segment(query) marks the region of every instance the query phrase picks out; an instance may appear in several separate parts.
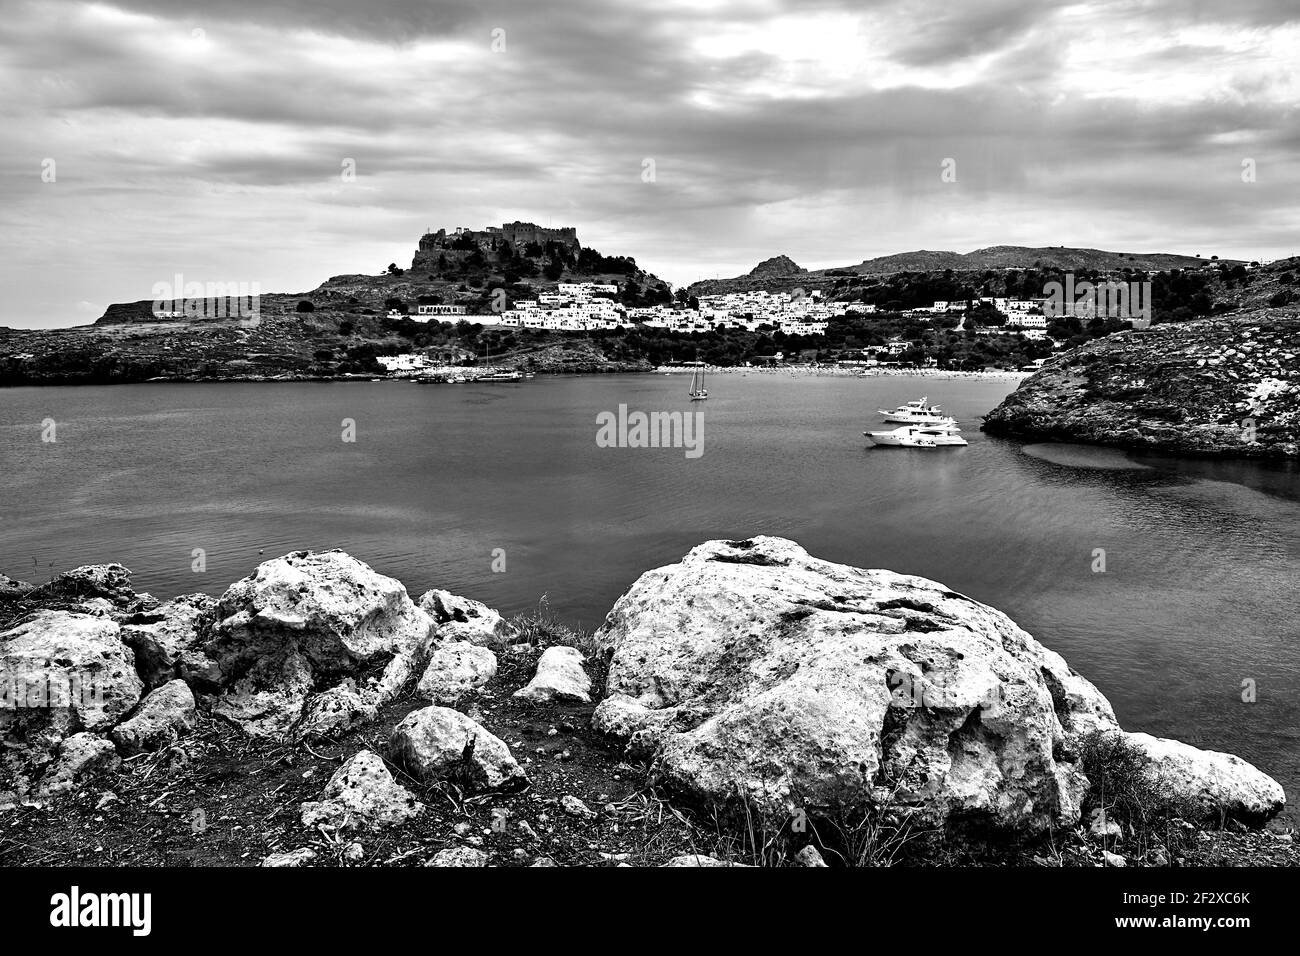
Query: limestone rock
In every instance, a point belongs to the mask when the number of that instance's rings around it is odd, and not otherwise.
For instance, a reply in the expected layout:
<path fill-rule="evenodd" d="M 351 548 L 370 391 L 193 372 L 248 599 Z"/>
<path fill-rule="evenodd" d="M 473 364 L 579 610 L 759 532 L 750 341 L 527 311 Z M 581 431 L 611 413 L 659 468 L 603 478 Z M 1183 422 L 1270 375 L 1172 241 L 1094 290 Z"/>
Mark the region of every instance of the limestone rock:
<path fill-rule="evenodd" d="M 417 779 L 428 780 L 449 776 L 461 776 L 472 788 L 513 789 L 527 784 L 526 776 L 515 760 L 507 745 L 469 717 L 445 707 L 432 706 L 412 712 L 394 728 L 389 740 L 388 754 L 394 762 L 403 766 Z"/>
<path fill-rule="evenodd" d="M 114 728 L 111 735 L 121 751 L 127 755 L 158 750 L 176 741 L 180 736 L 193 730 L 196 722 L 195 700 L 188 686 L 181 679 L 175 679 L 148 693 L 134 715 Z"/>
<path fill-rule="evenodd" d="M 290 737 L 314 686 L 331 686 L 348 677 L 358 678 L 358 693 L 368 706 L 377 707 L 388 701 L 414 673 L 428 651 L 432 621 L 412 603 L 403 586 L 341 551 L 316 552 L 300 551 L 263 563 L 253 575 L 233 584 L 219 600 L 211 640 L 204 650 L 220 669 L 226 689 L 213 710 L 241 724 L 251 735 Z M 319 720 L 312 726 L 321 732 Z"/>
<path fill-rule="evenodd" d="M 450 705 L 466 693 L 484 685 L 494 677 L 497 671 L 497 658 L 491 650 L 463 640 L 457 640 L 441 644 L 431 652 L 428 665 L 416 688 L 419 694 L 432 700 L 435 704 Z"/>
<path fill-rule="evenodd" d="M 115 773 L 122 762 L 111 742 L 94 734 L 83 732 L 69 736 L 62 741 L 55 759 L 47 769 L 40 782 L 39 796 L 47 796 L 72 789 L 92 779 Z"/>
<path fill-rule="evenodd" d="M 101 597 L 114 605 L 130 603 L 136 596 L 130 584 L 131 572 L 120 564 L 110 564 L 82 566 L 57 575 L 49 582 L 36 589 L 32 597 L 68 601 L 87 601 Z"/>
<path fill-rule="evenodd" d="M 260 866 L 265 867 L 287 867 L 294 868 L 307 865 L 317 857 L 316 850 L 307 847 L 270 854 L 261 861 Z"/>
<path fill-rule="evenodd" d="M 743 867 L 747 865 L 717 859 L 716 857 L 703 854 L 687 854 L 674 857 L 662 866 L 667 867 Z"/>
<path fill-rule="evenodd" d="M 564 795 L 560 801 L 561 808 L 568 814 L 577 818 L 587 820 L 594 819 L 597 815 L 582 800 L 573 795 Z"/>
<path fill-rule="evenodd" d="M 1094 839 L 1104 842 L 1108 840 L 1117 841 L 1122 838 L 1123 832 L 1121 825 L 1117 822 L 1109 818 L 1105 811 L 1099 808 L 1091 812 L 1088 823 L 1088 833 Z"/>
<path fill-rule="evenodd" d="M 135 670 L 133 653 L 121 640 L 119 626 L 110 619 L 60 610 L 44 610 L 34 614 L 0 635 L 0 687 L 7 693 L 23 694 L 22 706 L 0 707 L 0 733 L 30 745 L 50 749 L 66 736 L 79 730 L 104 731 L 116 724 L 138 701 L 144 686 Z"/>
<path fill-rule="evenodd" d="M 484 867 L 488 865 L 488 855 L 485 851 L 468 847 L 454 847 L 438 851 L 425 865 L 433 867 Z"/>
<path fill-rule="evenodd" d="M 583 655 L 576 648 L 565 646 L 554 646 L 546 649 L 540 657 L 535 675 L 526 686 L 515 692 L 515 697 L 538 702 L 548 702 L 556 699 L 586 703 L 590 703 L 591 681 L 582 667 Z"/>
<path fill-rule="evenodd" d="M 800 865 L 805 867 L 822 868 L 828 867 L 820 853 L 815 846 L 809 844 L 799 851 L 795 856 L 795 861 Z"/>
<path fill-rule="evenodd" d="M 1281 785 L 1246 761 L 1232 754 L 1202 750 L 1175 740 L 1159 738 L 1143 733 L 1127 733 L 1127 740 L 1141 749 L 1152 760 L 1154 773 L 1175 794 L 1200 806 L 1206 818 L 1225 817 L 1251 824 L 1261 824 L 1279 813 L 1285 805 L 1286 797 Z"/>
<path fill-rule="evenodd" d="M 216 690 L 220 674 L 210 673 L 215 664 L 202 653 L 198 646 L 205 639 L 205 629 L 216 611 L 217 599 L 205 594 L 197 593 L 176 598 L 146 612 L 134 615 L 122 623 L 122 640 L 134 650 L 137 670 L 148 688 L 152 689 L 178 677 L 198 682 L 202 689 Z"/>
<path fill-rule="evenodd" d="M 303 824 L 310 827 L 321 825 L 340 829 L 373 828 L 405 822 L 417 816 L 423 809 L 410 792 L 396 782 L 379 756 L 371 751 L 360 751 L 341 766 L 331 777 L 318 801 L 303 803 L 301 814 Z"/>
<path fill-rule="evenodd" d="M 879 570 L 864 570 L 819 560 L 784 538 L 759 537 L 745 541 L 707 541 L 677 564 L 647 572 L 619 599 L 596 636 L 610 655 L 606 697 L 594 712 L 592 726 L 652 755 L 652 779 L 688 801 L 785 823 L 791 816 L 889 811 L 931 828 L 959 821 L 963 827 L 1035 835 L 1053 826 L 1077 825 L 1089 782 L 1075 761 L 1084 734 L 1118 731 L 1112 708 L 1097 689 L 1000 612 L 928 580 Z M 1264 818 L 1281 804 L 1281 788 L 1242 760 L 1199 752 L 1179 745 L 1159 748 L 1158 756 L 1185 785 L 1243 818 Z"/>
<path fill-rule="evenodd" d="M 597 709 L 594 724 L 606 732 L 643 730 L 659 741 L 652 771 L 659 782 L 698 802 L 744 805 L 778 822 L 796 810 L 903 807 L 938 825 L 954 812 L 998 826 L 1034 831 L 1077 820 L 1086 779 L 1055 759 L 1071 735 L 1116 724 L 1110 706 L 1096 689 L 1002 614 L 926 579 L 844 566 L 812 558 L 793 541 L 761 537 L 739 542 L 713 541 L 697 547 L 679 564 L 646 573 L 616 604 L 597 636 L 612 652 L 606 699 Z M 639 708 L 662 714 L 637 726 Z"/>
<path fill-rule="evenodd" d="M 456 595 L 442 589 L 434 589 L 426 592 L 419 598 L 418 605 L 433 619 L 436 637 L 440 640 L 462 640 L 481 645 L 491 642 L 501 634 L 505 626 L 499 613 L 478 601 Z"/>
<path fill-rule="evenodd" d="M 302 715 L 292 729 L 292 737 L 297 740 L 307 740 L 317 737 L 328 737 L 345 733 L 355 727 L 373 720 L 377 717 L 378 708 L 362 696 L 354 680 L 346 679 L 338 685 L 309 698 L 304 706 Z"/>

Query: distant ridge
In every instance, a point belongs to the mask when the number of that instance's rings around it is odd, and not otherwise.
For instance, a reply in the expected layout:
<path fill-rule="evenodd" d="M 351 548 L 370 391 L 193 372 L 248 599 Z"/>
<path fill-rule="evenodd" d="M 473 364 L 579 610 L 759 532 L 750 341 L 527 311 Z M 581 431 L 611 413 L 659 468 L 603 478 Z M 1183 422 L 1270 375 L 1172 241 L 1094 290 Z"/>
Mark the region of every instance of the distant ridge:
<path fill-rule="evenodd" d="M 838 277 L 857 275 L 883 275 L 902 272 L 982 271 L 1007 269 L 1050 268 L 1066 271 L 1116 271 L 1125 269 L 1152 271 L 1195 268 L 1209 264 L 1210 258 L 1164 253 L 1116 252 L 1086 248 L 997 245 L 963 253 L 948 251 L 917 250 L 869 259 L 855 265 L 815 270 L 800 269 L 788 256 L 782 255 L 765 260 L 747 274 L 728 279 L 701 280 L 688 287 L 689 293 L 697 296 L 758 288 L 762 286 L 776 288 L 793 283 L 796 275 L 800 282 L 830 281 Z M 1241 260 L 1216 260 L 1233 266 Z"/>
<path fill-rule="evenodd" d="M 1050 267 L 1070 269 L 1116 270 L 1120 269 L 1159 270 L 1197 267 L 1206 263 L 1208 259 L 1176 254 L 1117 252 L 1087 248 L 1049 247 L 1032 247 L 1000 245 L 979 249 L 965 254 L 946 251 L 915 251 L 874 258 L 848 268 L 863 274 L 882 274 L 902 271 L 971 270 L 1010 268 Z"/>

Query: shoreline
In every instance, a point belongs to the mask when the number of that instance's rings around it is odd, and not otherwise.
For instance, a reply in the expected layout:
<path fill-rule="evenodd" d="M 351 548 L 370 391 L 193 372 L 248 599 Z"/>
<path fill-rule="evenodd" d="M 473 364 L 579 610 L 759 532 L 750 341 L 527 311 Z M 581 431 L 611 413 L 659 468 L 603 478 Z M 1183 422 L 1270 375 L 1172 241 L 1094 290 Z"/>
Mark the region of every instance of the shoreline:
<path fill-rule="evenodd" d="M 705 369 L 712 374 L 751 374 L 794 377 L 851 377 L 864 378 L 887 377 L 928 378 L 936 380 L 963 380 L 1018 381 L 1029 377 L 1034 373 L 1026 371 L 983 370 L 975 371 L 928 369 L 855 369 L 824 367 L 805 367 L 785 366 L 777 368 L 751 367 L 718 367 L 705 365 Z M 653 374 L 689 374 L 692 366 L 658 366 L 653 370 Z"/>

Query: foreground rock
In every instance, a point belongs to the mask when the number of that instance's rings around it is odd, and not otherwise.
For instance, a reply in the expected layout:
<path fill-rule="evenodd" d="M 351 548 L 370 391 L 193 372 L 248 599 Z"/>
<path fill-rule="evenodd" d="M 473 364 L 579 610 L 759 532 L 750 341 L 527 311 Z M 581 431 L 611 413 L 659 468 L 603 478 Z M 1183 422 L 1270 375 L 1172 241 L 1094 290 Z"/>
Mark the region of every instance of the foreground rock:
<path fill-rule="evenodd" d="M 1128 733 L 1127 740 L 1141 749 L 1152 762 L 1152 769 L 1162 785 L 1178 797 L 1202 808 L 1204 818 L 1231 818 L 1248 823 L 1263 823 L 1278 813 L 1285 804 L 1284 789 L 1275 781 L 1241 758 L 1231 754 L 1202 750 L 1175 740 L 1159 738 L 1143 733 Z"/>
<path fill-rule="evenodd" d="M 116 727 L 111 735 L 122 754 L 131 755 L 158 750 L 176 741 L 180 736 L 193 730 L 196 722 L 196 705 L 192 692 L 182 680 L 176 679 L 149 693 L 133 716 Z"/>
<path fill-rule="evenodd" d="M 440 589 L 433 589 L 422 594 L 417 605 L 433 620 L 436 636 L 439 640 L 452 641 L 465 641 L 475 644 L 485 644 L 493 641 L 503 634 L 505 627 L 500 613 L 481 603 Z"/>
<path fill-rule="evenodd" d="M 405 822 L 419 815 L 423 809 L 412 794 L 396 782 L 379 756 L 371 751 L 361 751 L 344 763 L 329 780 L 319 800 L 302 804 L 301 816 L 303 824 L 310 827 L 321 825 L 339 829 L 375 828 Z"/>
<path fill-rule="evenodd" d="M 135 669 L 133 652 L 122 642 L 118 625 L 105 617 L 50 609 L 36 613 L 0 636 L 0 687 L 23 694 L 22 706 L 0 708 L 0 733 L 23 744 L 50 750 L 64 737 L 79 731 L 106 731 L 128 713 L 139 700 L 144 687 Z"/>
<path fill-rule="evenodd" d="M 199 650 L 216 612 L 217 599 L 205 594 L 193 594 L 179 597 L 128 619 L 122 623 L 122 639 L 134 650 L 137 670 L 150 689 L 160 686 L 177 677 L 208 689 L 216 690 L 220 682 L 220 672 L 215 663 Z"/>
<path fill-rule="evenodd" d="M 611 653 L 607 699 L 596 708 L 594 726 L 654 757 L 653 774 L 666 787 L 692 802 L 730 807 L 780 825 L 797 813 L 860 821 L 866 812 L 887 810 L 928 826 L 958 826 L 1027 835 L 1077 823 L 1089 783 L 1075 763 L 1076 744 L 1089 731 L 1117 729 L 1112 709 L 1097 689 L 1003 614 L 927 579 L 822 562 L 784 538 L 760 537 L 745 541 L 711 541 L 692 550 L 681 563 L 645 573 L 616 604 L 597 636 Z"/>
<path fill-rule="evenodd" d="M 41 779 L 39 795 L 45 797 L 67 791 L 95 779 L 113 774 L 119 768 L 121 761 L 114 746 L 110 741 L 90 733 L 82 732 L 63 739 L 56 757 Z"/>
<path fill-rule="evenodd" d="M 535 675 L 529 683 L 513 695 L 518 698 L 539 702 L 549 702 L 557 699 L 566 701 L 586 703 L 590 702 L 591 681 L 583 669 L 583 655 L 576 648 L 565 646 L 549 647 L 541 654 Z"/>
<path fill-rule="evenodd" d="M 254 736 L 291 737 L 315 688 L 355 680 L 310 715 L 307 729 L 320 735 L 349 726 L 358 712 L 367 719 L 413 677 L 428 651 L 433 621 L 411 601 L 403 585 L 340 551 L 314 552 L 300 551 L 261 564 L 255 574 L 232 585 L 218 603 L 212 641 L 204 648 L 221 672 L 224 691 L 213 710 L 238 723 Z"/>
<path fill-rule="evenodd" d="M 484 685 L 497 674 L 497 660 L 495 654 L 486 648 L 475 645 L 468 641 L 456 640 L 439 646 L 431 653 L 427 667 L 417 686 L 418 693 L 438 704 L 452 704 L 463 695 Z"/>
<path fill-rule="evenodd" d="M 526 785 L 527 779 L 505 743 L 467 716 L 449 708 L 434 706 L 412 712 L 394 728 L 389 741 L 388 755 L 395 763 L 405 767 L 415 778 L 426 781 L 451 776 L 458 777 L 473 789 L 513 789 Z"/>
<path fill-rule="evenodd" d="M 301 848 L 272 854 L 262 860 L 260 866 L 276 868 L 295 868 L 308 865 L 317 855 L 314 849 L 308 848 Z"/>
<path fill-rule="evenodd" d="M 488 865 L 488 854 L 481 850 L 468 847 L 454 847 L 438 851 L 425 865 L 432 867 L 484 867 Z"/>
<path fill-rule="evenodd" d="M 1213 318 L 1119 333 L 1095 340 L 1056 359 L 1025 382 L 985 419 L 984 431 L 1029 439 L 1102 444 L 1175 453 L 1232 457 L 1300 458 L 1300 314 L 1268 310 L 1230 318 Z"/>

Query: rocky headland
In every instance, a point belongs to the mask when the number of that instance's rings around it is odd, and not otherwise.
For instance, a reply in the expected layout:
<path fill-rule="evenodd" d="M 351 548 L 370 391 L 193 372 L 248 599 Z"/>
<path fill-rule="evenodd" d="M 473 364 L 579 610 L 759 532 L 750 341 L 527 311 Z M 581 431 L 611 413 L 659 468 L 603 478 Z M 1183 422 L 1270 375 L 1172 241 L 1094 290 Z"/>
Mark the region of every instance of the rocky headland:
<path fill-rule="evenodd" d="M 1127 331 L 1102 338 L 1053 359 L 986 416 L 983 431 L 1025 439 L 1098 444 L 1185 455 L 1300 459 L 1300 313 L 1280 310 L 1259 311 Z"/>
<path fill-rule="evenodd" d="M 413 600 L 402 585 L 342 552 L 295 552 L 266 562 L 218 598 L 194 594 L 163 602 L 134 592 L 121 565 L 78 568 L 40 587 L 0 580 L 0 677 L 8 705 L 0 712 L 0 862 L 11 864 L 480 865 L 856 865 L 1012 862 L 1033 865 L 1194 865 L 1226 861 L 1295 864 L 1290 835 L 1267 825 L 1286 804 L 1282 786 L 1238 757 L 1123 730 L 1099 689 L 1002 613 L 923 578 L 822 562 L 785 538 L 759 537 L 700 544 L 678 563 L 645 572 L 618 601 L 594 636 L 574 632 L 541 612 L 510 619 L 471 599 L 434 589 Z"/>

